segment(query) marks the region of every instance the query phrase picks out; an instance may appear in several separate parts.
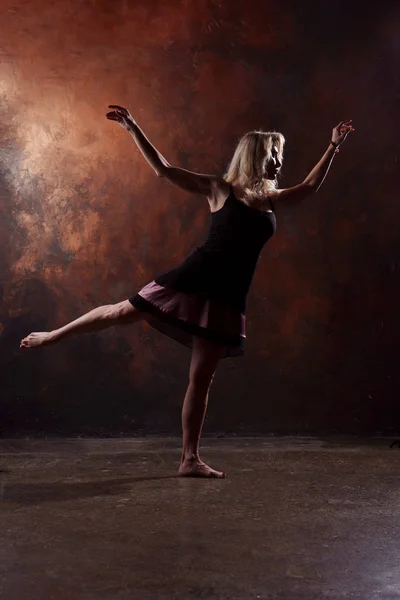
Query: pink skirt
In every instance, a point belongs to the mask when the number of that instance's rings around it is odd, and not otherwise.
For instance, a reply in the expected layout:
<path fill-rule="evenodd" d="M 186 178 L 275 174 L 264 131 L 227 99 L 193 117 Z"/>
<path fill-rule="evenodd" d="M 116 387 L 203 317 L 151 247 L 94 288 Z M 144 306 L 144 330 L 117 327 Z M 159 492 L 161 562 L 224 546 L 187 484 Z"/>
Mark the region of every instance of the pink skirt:
<path fill-rule="evenodd" d="M 246 316 L 238 310 L 219 302 L 193 294 L 184 293 L 158 284 L 153 280 L 139 291 L 136 295 L 128 299 L 132 305 L 139 310 L 147 313 L 146 321 L 155 329 L 191 349 L 193 345 L 193 335 L 227 346 L 223 358 L 243 356 L 244 350 L 244 341 L 246 337 Z"/>

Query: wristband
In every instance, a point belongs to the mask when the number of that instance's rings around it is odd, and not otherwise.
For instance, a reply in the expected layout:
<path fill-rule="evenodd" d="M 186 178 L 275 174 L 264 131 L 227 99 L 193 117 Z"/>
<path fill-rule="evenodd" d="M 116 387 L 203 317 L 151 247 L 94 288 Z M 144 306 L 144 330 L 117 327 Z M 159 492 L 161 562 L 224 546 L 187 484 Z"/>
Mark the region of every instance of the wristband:
<path fill-rule="evenodd" d="M 339 151 L 339 144 L 336 144 L 331 140 L 330 144 L 334 146 L 333 147 L 335 148 L 335 153 L 339 153 L 340 149 Z"/>

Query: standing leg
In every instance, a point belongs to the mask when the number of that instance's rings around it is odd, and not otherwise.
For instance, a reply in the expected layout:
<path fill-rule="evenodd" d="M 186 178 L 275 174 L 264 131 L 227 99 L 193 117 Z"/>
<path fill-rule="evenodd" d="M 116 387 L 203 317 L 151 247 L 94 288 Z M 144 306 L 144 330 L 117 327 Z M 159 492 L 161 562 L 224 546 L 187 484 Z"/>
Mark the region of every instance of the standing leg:
<path fill-rule="evenodd" d="M 57 343 L 69 335 L 74 334 L 99 331 L 112 326 L 120 324 L 127 324 L 136 322 L 145 318 L 146 314 L 133 307 L 128 299 L 117 304 L 100 306 L 94 309 L 64 326 L 56 330 L 49 332 L 36 332 L 32 333 L 22 340 L 20 344 L 20 348 L 30 348 Z"/>
<path fill-rule="evenodd" d="M 179 473 L 185 476 L 216 477 L 225 477 L 225 473 L 213 470 L 200 459 L 199 452 L 199 442 L 207 407 L 210 388 L 218 362 L 224 354 L 226 346 L 218 345 L 198 337 L 194 337 L 193 350 L 190 368 L 189 383 L 185 397 L 182 412 L 183 444 L 182 458 Z"/>

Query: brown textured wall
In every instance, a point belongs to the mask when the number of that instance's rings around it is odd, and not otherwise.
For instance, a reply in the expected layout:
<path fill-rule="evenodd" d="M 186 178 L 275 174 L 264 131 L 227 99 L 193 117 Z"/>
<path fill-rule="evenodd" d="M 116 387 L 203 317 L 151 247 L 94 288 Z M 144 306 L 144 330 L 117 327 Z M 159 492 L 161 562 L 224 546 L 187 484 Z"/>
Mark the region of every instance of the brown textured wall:
<path fill-rule="evenodd" d="M 109 103 L 127 104 L 152 142 L 172 163 L 201 172 L 222 172 L 240 135 L 256 127 L 281 129 L 287 140 L 283 187 L 299 183 L 319 158 L 329 141 L 331 129 L 340 119 L 353 118 L 356 131 L 344 145 L 320 193 L 300 205 L 277 208 L 278 233 L 264 249 L 249 298 L 246 357 L 221 363 L 213 388 L 205 431 L 311 432 L 316 431 L 393 431 L 400 428 L 397 346 L 399 330 L 399 240 L 400 208 L 398 198 L 398 78 L 400 14 L 394 3 L 383 4 L 379 11 L 360 2 L 332 3 L 207 0 L 161 2 L 34 0 L 29 2 L 2 0 L 0 87 L 1 140 L 0 155 L 1 382 L 0 425 L 4 433 L 110 433 L 146 431 L 180 431 L 180 408 L 187 381 L 190 352 L 143 324 L 70 339 L 62 345 L 33 352 L 19 352 L 19 340 L 31 331 L 52 329 L 98 305 L 126 299 L 158 273 L 178 264 L 205 237 L 210 220 L 205 200 L 175 188 L 155 176 L 123 130 L 103 117 Z"/>

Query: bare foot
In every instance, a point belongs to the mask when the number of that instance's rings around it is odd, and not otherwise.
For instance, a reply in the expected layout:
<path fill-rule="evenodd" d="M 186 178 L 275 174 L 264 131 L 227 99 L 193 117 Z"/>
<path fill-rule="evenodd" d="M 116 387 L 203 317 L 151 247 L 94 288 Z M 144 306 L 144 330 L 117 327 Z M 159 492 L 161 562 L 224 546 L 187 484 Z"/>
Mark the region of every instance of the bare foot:
<path fill-rule="evenodd" d="M 20 349 L 28 348 L 32 348 L 53 343 L 56 341 L 55 337 L 53 332 L 34 332 L 30 334 L 20 342 Z"/>
<path fill-rule="evenodd" d="M 205 463 L 199 458 L 194 458 L 192 459 L 185 459 L 181 464 L 179 470 L 179 474 L 182 476 L 196 477 L 217 478 L 225 478 L 227 473 L 214 470 Z"/>

